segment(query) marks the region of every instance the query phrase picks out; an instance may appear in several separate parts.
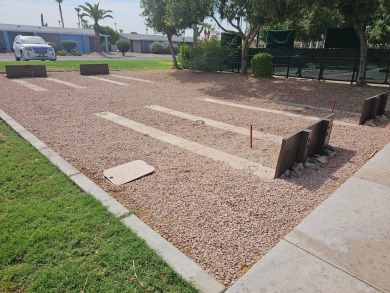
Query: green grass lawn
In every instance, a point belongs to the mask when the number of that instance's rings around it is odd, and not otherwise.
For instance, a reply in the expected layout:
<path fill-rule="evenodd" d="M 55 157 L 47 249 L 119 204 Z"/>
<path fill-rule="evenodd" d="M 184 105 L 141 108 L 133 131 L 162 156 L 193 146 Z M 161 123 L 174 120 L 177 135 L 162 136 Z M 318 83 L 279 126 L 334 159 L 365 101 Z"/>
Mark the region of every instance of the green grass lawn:
<path fill-rule="evenodd" d="M 198 292 L 192 286 L 184 281 L 171 269 L 129 229 L 113 216 L 97 201 L 91 196 L 83 192 L 44 157 L 12 130 L 0 119 L 0 292 L 133 292 Z"/>
<path fill-rule="evenodd" d="M 156 60 L 83 60 L 61 61 L 25 61 L 21 62 L 13 61 L 0 61 L 0 72 L 5 72 L 5 65 L 46 65 L 47 71 L 79 71 L 79 64 L 94 64 L 101 63 L 108 64 L 110 69 L 116 69 L 132 71 L 153 70 L 167 70 L 172 68 L 172 59 L 158 59 Z"/>

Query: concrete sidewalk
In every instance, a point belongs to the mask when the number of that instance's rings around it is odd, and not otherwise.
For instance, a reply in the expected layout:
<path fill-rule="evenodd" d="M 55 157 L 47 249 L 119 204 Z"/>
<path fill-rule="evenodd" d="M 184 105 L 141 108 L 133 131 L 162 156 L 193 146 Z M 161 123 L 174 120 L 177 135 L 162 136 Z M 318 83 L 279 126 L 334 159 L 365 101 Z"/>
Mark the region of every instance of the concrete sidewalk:
<path fill-rule="evenodd" d="M 390 142 L 314 211 L 299 225 L 287 235 L 226 292 L 232 293 L 243 292 L 358 292 L 390 292 Z"/>

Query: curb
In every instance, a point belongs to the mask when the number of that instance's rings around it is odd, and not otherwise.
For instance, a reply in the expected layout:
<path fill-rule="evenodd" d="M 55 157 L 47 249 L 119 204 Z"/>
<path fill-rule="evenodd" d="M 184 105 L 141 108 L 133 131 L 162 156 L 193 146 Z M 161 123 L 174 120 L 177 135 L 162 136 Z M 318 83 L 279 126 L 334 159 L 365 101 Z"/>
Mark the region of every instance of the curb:
<path fill-rule="evenodd" d="M 135 215 L 131 215 L 121 219 L 122 223 L 133 231 L 149 245 L 173 270 L 187 281 L 191 282 L 200 292 L 209 293 L 221 293 L 226 291 L 226 288 L 197 264 L 164 238 L 147 225 Z M 115 217 L 122 218 L 128 214 L 129 210 L 82 173 L 65 160 L 53 150 L 32 134 L 5 112 L 0 109 L 0 118 L 22 137 L 27 141 L 57 167 L 71 180 L 86 193 L 90 194 L 111 212 Z"/>

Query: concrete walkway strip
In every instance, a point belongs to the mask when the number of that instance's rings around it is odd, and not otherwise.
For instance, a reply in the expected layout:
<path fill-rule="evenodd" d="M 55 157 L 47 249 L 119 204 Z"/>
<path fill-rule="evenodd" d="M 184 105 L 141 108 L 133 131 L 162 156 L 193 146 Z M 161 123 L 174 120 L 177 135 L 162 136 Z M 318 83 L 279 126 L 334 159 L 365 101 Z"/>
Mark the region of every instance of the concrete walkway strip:
<path fill-rule="evenodd" d="M 204 101 L 218 104 L 223 105 L 231 106 L 244 109 L 255 111 L 265 112 L 280 115 L 293 117 L 314 121 L 318 121 L 316 120 L 322 119 L 320 117 L 303 115 L 284 111 L 265 108 L 251 106 L 234 103 L 205 97 L 201 97 L 197 99 Z M 340 121 L 334 121 L 334 125 L 335 124 L 346 126 L 359 126 L 354 124 Z"/>
<path fill-rule="evenodd" d="M 257 97 L 253 97 L 242 95 L 238 95 L 238 97 L 243 98 L 256 100 L 263 101 L 263 102 L 289 106 L 302 108 L 306 109 L 319 110 L 326 112 L 330 112 L 333 110 L 329 108 L 328 108 L 313 106 L 311 105 L 298 103 L 281 100 L 272 100 L 264 98 Z M 355 116 L 359 116 L 362 114 L 358 113 L 349 111 L 339 110 L 335 109 L 335 114 L 340 113 L 347 114 Z M 233 95 L 229 95 L 233 97 L 235 96 Z M 337 107 L 337 102 L 336 105 Z"/>
<path fill-rule="evenodd" d="M 225 292 L 228 293 L 245 293 L 272 292 L 303 292 L 342 293 L 369 292 L 371 293 L 378 292 L 365 283 L 358 280 L 346 273 L 339 270 L 333 266 L 302 250 L 284 240 L 282 240 L 274 247 L 242 277 Z"/>
<path fill-rule="evenodd" d="M 363 179 L 390 187 L 390 142 L 372 158 L 359 170 L 353 176 Z"/>
<path fill-rule="evenodd" d="M 190 141 L 185 139 L 156 129 L 136 122 L 109 112 L 102 112 L 100 113 L 95 113 L 95 115 L 131 129 L 176 146 L 217 161 L 225 163 L 231 167 L 238 170 L 246 170 L 263 179 L 273 179 L 275 171 L 276 170 L 265 166 L 258 163 L 241 158 L 198 143 Z"/>
<path fill-rule="evenodd" d="M 50 78 L 46 78 L 46 80 L 47 80 L 61 84 L 77 89 L 84 89 L 87 87 L 82 86 L 72 83 L 64 81 L 58 79 Z"/>
<path fill-rule="evenodd" d="M 128 85 L 128 84 L 115 81 L 107 79 L 101 78 L 94 76 L 87 76 L 89 77 L 93 79 L 94 79 L 106 82 L 111 83 L 118 85 Z"/>
<path fill-rule="evenodd" d="M 40 92 L 41 91 L 46 91 L 47 89 L 41 87 L 30 83 L 24 80 L 12 80 L 15 82 L 30 89 L 34 91 Z"/>
<path fill-rule="evenodd" d="M 226 288 L 199 266 L 161 236 L 144 223 L 134 215 L 126 217 L 122 220 L 123 224 L 132 229 L 137 235 L 145 240 L 148 245 L 160 255 L 173 269 L 176 273 L 180 275 L 186 280 L 193 283 L 195 287 L 203 293 L 220 293 L 225 292 Z M 0 109 L 0 118 L 6 122 L 11 127 L 44 155 L 76 184 L 80 188 L 85 192 L 90 194 L 104 206 L 116 217 L 122 217 L 128 215 L 130 211 L 126 208 L 114 198 L 66 161 L 36 137 L 29 132 L 14 120 L 6 113 Z"/>
<path fill-rule="evenodd" d="M 357 279 L 361 280 L 382 292 L 390 292 L 390 242 L 389 238 L 390 232 L 390 187 L 353 176 L 344 184 L 285 237 L 287 241 L 344 271 Z"/>
<path fill-rule="evenodd" d="M 190 120 L 196 122 L 194 121 L 200 120 L 204 121 L 206 125 L 232 132 L 248 136 L 251 134 L 249 128 L 237 127 L 236 126 L 217 121 L 198 116 L 193 115 L 163 107 L 156 105 L 152 105 L 150 106 L 146 106 L 147 108 L 175 116 L 181 118 Z M 283 142 L 282 141 L 283 137 L 262 132 L 254 130 L 253 133 L 253 137 L 256 138 L 269 141 L 279 145 Z"/>
<path fill-rule="evenodd" d="M 110 76 L 126 79 L 142 82 L 149 83 L 154 83 L 154 81 L 142 79 L 131 77 L 124 76 L 112 74 L 110 74 Z"/>

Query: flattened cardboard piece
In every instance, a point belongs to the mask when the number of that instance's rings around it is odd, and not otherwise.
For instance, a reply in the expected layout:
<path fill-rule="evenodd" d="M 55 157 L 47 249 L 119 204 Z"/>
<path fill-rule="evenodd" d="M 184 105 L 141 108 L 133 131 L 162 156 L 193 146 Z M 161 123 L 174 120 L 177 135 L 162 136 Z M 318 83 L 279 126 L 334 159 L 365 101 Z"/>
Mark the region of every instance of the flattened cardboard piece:
<path fill-rule="evenodd" d="M 103 174 L 109 181 L 115 185 L 121 185 L 135 180 L 146 175 L 153 173 L 155 169 L 150 165 L 149 165 L 144 161 L 140 160 L 137 160 L 121 165 L 108 169 L 104 170 Z"/>

